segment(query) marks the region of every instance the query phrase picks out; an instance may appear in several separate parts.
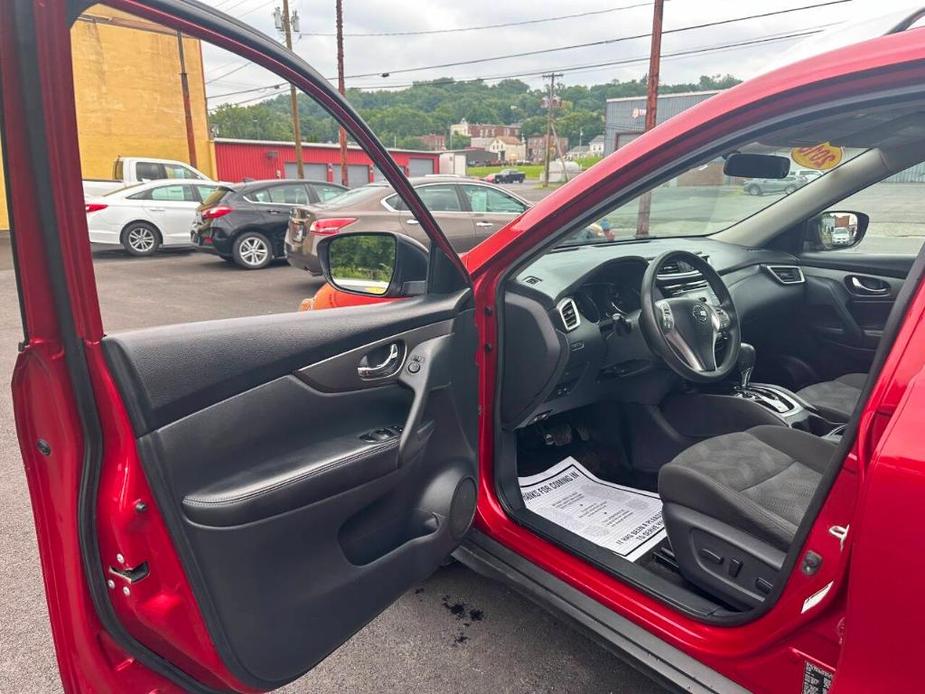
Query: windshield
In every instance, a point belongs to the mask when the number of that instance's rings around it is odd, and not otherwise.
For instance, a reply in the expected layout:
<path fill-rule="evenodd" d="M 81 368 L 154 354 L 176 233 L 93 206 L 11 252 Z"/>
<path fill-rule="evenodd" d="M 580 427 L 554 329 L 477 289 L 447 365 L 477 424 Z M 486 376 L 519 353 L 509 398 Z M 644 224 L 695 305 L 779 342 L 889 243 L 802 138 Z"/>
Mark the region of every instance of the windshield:
<path fill-rule="evenodd" d="M 860 148 L 835 147 L 827 143 L 771 147 L 755 143 L 745 147 L 737 148 L 736 152 L 775 155 L 790 160 L 789 173 L 782 178 L 749 178 L 729 176 L 724 173 L 725 158 L 719 157 L 691 168 L 663 183 L 656 188 L 613 210 L 593 224 L 568 236 L 560 245 L 572 245 L 639 238 L 709 235 L 730 227 L 779 201 L 802 187 L 813 184 L 820 178 L 864 151 Z"/>

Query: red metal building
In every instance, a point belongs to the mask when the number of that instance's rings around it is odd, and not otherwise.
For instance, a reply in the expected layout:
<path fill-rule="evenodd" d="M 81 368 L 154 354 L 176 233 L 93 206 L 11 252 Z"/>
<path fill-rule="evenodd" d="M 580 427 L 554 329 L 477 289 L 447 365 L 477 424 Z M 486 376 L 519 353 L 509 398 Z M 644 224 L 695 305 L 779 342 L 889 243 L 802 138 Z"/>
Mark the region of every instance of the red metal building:
<path fill-rule="evenodd" d="M 231 139 L 219 138 L 215 140 L 216 179 L 229 182 L 240 182 L 246 178 L 253 179 L 296 178 L 295 148 L 292 142 Z M 302 147 L 305 178 L 340 183 L 341 179 L 339 148 L 337 144 L 304 143 Z M 439 172 L 439 153 L 430 151 L 390 149 L 393 158 L 409 176 L 420 176 Z M 381 178 L 380 173 L 363 150 L 356 146 L 349 146 L 347 156 L 348 175 L 351 187 L 362 185 Z"/>

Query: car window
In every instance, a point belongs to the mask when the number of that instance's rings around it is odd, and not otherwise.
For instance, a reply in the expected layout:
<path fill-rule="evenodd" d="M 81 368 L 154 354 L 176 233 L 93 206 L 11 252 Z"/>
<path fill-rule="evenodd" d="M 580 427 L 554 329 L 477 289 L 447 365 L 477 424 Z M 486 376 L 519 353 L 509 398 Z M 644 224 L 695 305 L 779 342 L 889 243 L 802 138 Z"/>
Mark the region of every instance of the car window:
<path fill-rule="evenodd" d="M 463 211 L 454 185 L 426 185 L 416 189 L 424 204 L 432 212 L 448 212 Z M 397 194 L 386 199 L 386 203 L 395 209 L 400 210 L 407 209 L 404 203 Z"/>
<path fill-rule="evenodd" d="M 128 199 L 160 201 L 198 202 L 193 191 L 189 186 L 177 185 L 166 185 L 148 189 L 129 196 Z"/>
<path fill-rule="evenodd" d="M 162 179 L 167 177 L 163 165 L 158 163 L 150 162 L 136 162 L 136 178 L 140 181 L 149 181 Z"/>
<path fill-rule="evenodd" d="M 281 185 L 271 186 L 247 193 L 244 197 L 253 202 L 268 204 L 307 204 L 309 201 L 306 189 L 302 184 L 287 184 Z"/>
<path fill-rule="evenodd" d="M 203 206 L 212 206 L 218 204 L 228 193 L 232 192 L 232 189 L 222 186 L 213 189 L 209 195 L 203 198 Z"/>
<path fill-rule="evenodd" d="M 162 178 L 175 179 L 200 179 L 200 176 L 190 168 L 176 164 L 164 164 L 163 167 L 165 174 Z"/>
<path fill-rule="evenodd" d="M 473 212 L 488 213 L 504 213 L 521 214 L 526 208 L 525 204 L 502 192 L 486 186 L 463 185 L 462 188 L 469 202 L 470 207 Z"/>
<path fill-rule="evenodd" d="M 315 191 L 322 202 L 326 202 L 342 195 L 345 191 L 338 187 L 329 185 L 313 183 L 311 186 Z"/>
<path fill-rule="evenodd" d="M 195 187 L 196 191 L 198 194 L 200 199 L 204 201 L 208 199 L 218 188 L 214 185 L 199 185 Z"/>

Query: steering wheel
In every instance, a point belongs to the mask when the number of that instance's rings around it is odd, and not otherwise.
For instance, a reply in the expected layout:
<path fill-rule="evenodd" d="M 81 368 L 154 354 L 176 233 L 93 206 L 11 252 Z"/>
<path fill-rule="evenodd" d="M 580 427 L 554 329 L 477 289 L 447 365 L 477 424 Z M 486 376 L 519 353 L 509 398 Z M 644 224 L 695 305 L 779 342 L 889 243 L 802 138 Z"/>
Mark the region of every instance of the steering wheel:
<path fill-rule="evenodd" d="M 717 382 L 726 377 L 736 364 L 741 343 L 739 322 L 729 290 L 717 272 L 701 257 L 689 252 L 677 250 L 665 252 L 650 262 L 642 280 L 640 323 L 643 335 L 650 349 L 664 361 L 666 365 L 685 379 L 698 382 Z M 680 261 L 699 271 L 718 299 L 719 305 L 715 306 L 694 296 L 680 296 L 660 299 L 658 280 L 663 268 L 670 261 Z M 717 364 L 716 347 L 721 334 L 727 338 L 721 361 Z"/>

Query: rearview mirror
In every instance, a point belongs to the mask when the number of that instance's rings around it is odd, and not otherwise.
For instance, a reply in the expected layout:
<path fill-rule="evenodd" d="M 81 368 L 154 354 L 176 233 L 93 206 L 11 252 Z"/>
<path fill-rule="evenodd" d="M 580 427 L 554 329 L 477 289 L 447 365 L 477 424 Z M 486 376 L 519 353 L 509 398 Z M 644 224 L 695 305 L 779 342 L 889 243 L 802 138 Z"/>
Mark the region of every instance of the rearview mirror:
<path fill-rule="evenodd" d="M 319 242 L 317 251 L 325 280 L 339 290 L 354 294 L 387 298 L 406 296 L 423 293 L 425 289 L 428 259 L 427 249 L 420 243 L 406 236 L 389 232 L 359 232 L 337 234 L 323 239 Z"/>
<path fill-rule="evenodd" d="M 733 153 L 726 158 L 723 170 L 725 175 L 733 177 L 767 179 L 784 179 L 790 172 L 790 159 L 782 156 L 759 154 Z"/>
<path fill-rule="evenodd" d="M 810 220 L 809 234 L 807 239 L 811 248 L 818 251 L 846 249 L 857 245 L 864 238 L 869 222 L 869 216 L 863 213 L 851 211 L 827 211 Z"/>

